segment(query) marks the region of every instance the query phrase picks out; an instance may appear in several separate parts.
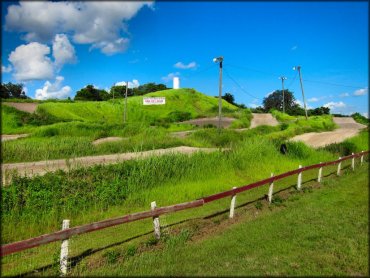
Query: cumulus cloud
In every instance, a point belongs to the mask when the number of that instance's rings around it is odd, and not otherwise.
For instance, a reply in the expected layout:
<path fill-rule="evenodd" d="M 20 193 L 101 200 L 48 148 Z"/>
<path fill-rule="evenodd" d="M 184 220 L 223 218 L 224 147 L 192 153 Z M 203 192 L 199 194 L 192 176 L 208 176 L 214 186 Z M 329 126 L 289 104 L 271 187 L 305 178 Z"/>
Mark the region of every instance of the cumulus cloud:
<path fill-rule="evenodd" d="M 293 51 L 297 49 L 299 47 L 296 45 L 292 47 L 291 50 Z"/>
<path fill-rule="evenodd" d="M 129 88 L 136 88 L 140 86 L 140 84 L 138 80 L 134 79 L 131 83 L 131 81 L 128 82 L 128 87 Z M 115 86 L 126 86 L 126 84 L 127 82 L 123 81 L 121 81 L 116 83 L 115 82 Z"/>
<path fill-rule="evenodd" d="M 174 77 L 177 77 L 181 74 L 178 72 L 174 72 L 176 73 L 170 73 L 166 76 L 162 77 L 162 79 L 164 82 L 168 82 L 172 80 L 173 80 Z"/>
<path fill-rule="evenodd" d="M 60 67 L 64 64 L 69 63 L 73 63 L 76 61 L 75 50 L 73 46 L 70 42 L 68 38 L 65 34 L 57 34 L 54 39 L 52 44 L 53 56 L 55 60 L 55 66 Z"/>
<path fill-rule="evenodd" d="M 348 93 L 343 93 L 338 96 L 342 97 L 348 97 L 351 95 Z"/>
<path fill-rule="evenodd" d="M 13 76 L 16 80 L 21 81 L 37 80 L 48 79 L 52 78 L 54 72 L 53 65 L 49 57 L 45 56 L 50 54 L 50 48 L 46 45 L 35 42 L 33 42 L 26 45 L 22 45 L 18 46 L 15 50 L 11 52 L 9 56 L 9 61 L 13 64 L 14 72 Z"/>
<path fill-rule="evenodd" d="M 366 95 L 368 93 L 368 89 L 367 87 L 362 89 L 357 90 L 352 94 L 355 96 L 359 96 Z"/>
<path fill-rule="evenodd" d="M 363 115 L 363 116 L 367 118 L 370 118 L 368 116 L 368 112 L 365 112 L 361 114 Z"/>
<path fill-rule="evenodd" d="M 294 103 L 299 105 L 300 107 L 304 108 L 304 106 L 303 102 L 299 100 L 295 100 Z M 312 109 L 314 107 L 309 106 L 311 105 L 306 104 L 306 108 L 308 109 Z"/>
<path fill-rule="evenodd" d="M 38 2 L 34 1 L 23 1 L 18 4 L 9 6 L 5 19 L 5 29 L 9 31 L 14 31 L 25 33 L 24 40 L 31 41 L 48 42 L 52 40 L 56 34 L 63 33 L 72 34 L 74 43 L 85 44 L 91 44 L 93 48 L 99 48 L 104 54 L 112 54 L 124 51 L 127 47 L 129 40 L 127 37 L 128 33 L 127 22 L 137 14 L 139 10 L 145 6 L 152 7 L 155 2 L 123 1 L 110 1 L 98 2 L 94 1 L 78 2 L 56 2 L 42 1 Z"/>
<path fill-rule="evenodd" d="M 180 69 L 195 69 L 197 66 L 196 62 L 192 61 L 194 62 L 191 62 L 188 64 L 187 65 L 181 62 L 176 62 L 178 63 L 174 64 L 174 67 Z"/>
<path fill-rule="evenodd" d="M 6 66 L 2 65 L 2 69 L 1 67 L 2 73 L 8 73 L 12 71 L 12 66 L 10 65 Z"/>
<path fill-rule="evenodd" d="M 55 82 L 51 83 L 48 81 L 45 82 L 43 88 L 39 89 L 36 90 L 35 98 L 39 100 L 43 100 L 53 98 L 60 99 L 67 98 L 70 94 L 71 90 L 71 86 L 67 86 L 61 87 L 61 83 L 62 83 L 64 79 L 65 78 L 61 76 L 57 76 Z"/>
<path fill-rule="evenodd" d="M 314 97 L 307 100 L 309 102 L 318 102 L 319 100 L 319 98 Z"/>
<path fill-rule="evenodd" d="M 344 102 L 340 101 L 341 102 L 330 102 L 323 105 L 325 107 L 327 107 L 333 110 L 337 109 L 338 108 L 342 108 L 346 107 L 346 104 Z"/>

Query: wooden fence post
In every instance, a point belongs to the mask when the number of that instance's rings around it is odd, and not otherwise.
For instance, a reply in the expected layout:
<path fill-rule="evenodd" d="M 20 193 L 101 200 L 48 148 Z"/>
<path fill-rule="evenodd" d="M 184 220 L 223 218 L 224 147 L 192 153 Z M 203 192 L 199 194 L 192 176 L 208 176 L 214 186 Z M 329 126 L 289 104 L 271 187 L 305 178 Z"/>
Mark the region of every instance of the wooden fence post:
<path fill-rule="evenodd" d="M 301 189 L 302 177 L 302 173 L 301 171 L 298 175 L 297 188 L 299 191 Z M 302 168 L 302 165 L 299 165 L 299 168 Z"/>
<path fill-rule="evenodd" d="M 268 194 L 268 200 L 271 205 L 272 200 L 273 190 L 274 183 L 273 180 L 270 184 Z M 273 177 L 273 175 L 275 174 L 271 173 L 271 177 Z"/>
<path fill-rule="evenodd" d="M 320 183 L 322 179 L 322 168 L 324 167 L 320 167 L 319 170 L 318 175 L 318 179 L 316 180 Z M 320 164 L 322 163 L 321 161 Z"/>
<path fill-rule="evenodd" d="M 355 166 L 355 156 L 354 158 L 353 156 L 352 161 L 351 167 L 354 172 Z M 354 153 L 351 154 L 354 155 Z"/>
<path fill-rule="evenodd" d="M 155 238 L 159 240 L 160 238 L 160 227 L 159 216 L 155 216 L 157 217 L 153 217 L 153 221 L 154 231 Z M 154 211 L 156 207 L 156 202 L 154 201 L 152 202 L 151 203 L 151 210 Z"/>
<path fill-rule="evenodd" d="M 337 176 L 340 176 L 341 166 L 341 162 L 339 162 L 338 165 L 337 172 Z M 341 157 L 338 158 L 341 159 Z"/>
<path fill-rule="evenodd" d="M 364 151 L 361 152 L 360 165 L 364 164 L 363 163 L 363 159 L 364 157 L 363 153 Z"/>
<path fill-rule="evenodd" d="M 67 274 L 68 258 L 68 250 L 69 240 L 67 239 L 65 240 L 63 240 L 61 246 L 60 263 L 60 267 L 61 275 L 65 275 Z M 63 220 L 62 229 L 63 230 L 67 229 L 69 228 L 70 220 Z"/>
<path fill-rule="evenodd" d="M 230 213 L 229 218 L 233 218 L 234 216 L 234 211 L 236 200 L 236 194 L 234 194 L 231 199 L 230 209 Z M 233 189 L 235 189 L 238 187 L 233 187 Z"/>

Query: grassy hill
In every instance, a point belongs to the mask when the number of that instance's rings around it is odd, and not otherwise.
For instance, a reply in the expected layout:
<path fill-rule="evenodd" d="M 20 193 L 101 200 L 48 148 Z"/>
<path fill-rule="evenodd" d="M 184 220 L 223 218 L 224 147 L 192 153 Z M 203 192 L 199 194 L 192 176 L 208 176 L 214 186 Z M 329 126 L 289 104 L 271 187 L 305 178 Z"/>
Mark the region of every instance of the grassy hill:
<path fill-rule="evenodd" d="M 181 89 L 175 90 L 171 89 L 148 94 L 144 96 L 139 96 L 129 97 L 127 101 L 128 111 L 128 122 L 144 122 L 150 124 L 154 124 L 162 122 L 175 122 L 195 118 L 211 116 L 217 115 L 218 107 L 218 99 L 213 97 L 207 96 L 192 89 Z M 117 99 L 104 102 L 87 102 L 61 103 L 44 103 L 39 105 L 38 110 L 64 121 L 106 122 L 113 124 L 123 124 L 124 103 L 124 99 Z M 143 97 L 166 97 L 166 105 L 143 106 Z M 230 115 L 239 109 L 235 106 L 223 100 L 223 112 Z"/>

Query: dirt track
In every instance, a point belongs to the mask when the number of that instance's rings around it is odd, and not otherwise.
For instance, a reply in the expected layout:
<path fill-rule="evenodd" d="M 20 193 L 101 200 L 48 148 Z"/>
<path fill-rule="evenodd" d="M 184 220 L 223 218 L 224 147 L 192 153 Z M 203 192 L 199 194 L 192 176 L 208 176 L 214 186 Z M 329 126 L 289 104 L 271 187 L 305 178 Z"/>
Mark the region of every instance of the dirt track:
<path fill-rule="evenodd" d="M 279 124 L 278 122 L 271 114 L 267 113 L 252 113 L 253 117 L 250 128 L 254 128 L 261 125 L 266 125 L 275 126 Z"/>
<path fill-rule="evenodd" d="M 30 135 L 28 134 L 16 134 L 12 135 L 1 135 L 1 140 L 2 142 L 6 141 L 13 140 L 20 138 L 26 137 Z"/>
<path fill-rule="evenodd" d="M 64 159 L 45 161 L 34 162 L 16 163 L 3 164 L 2 169 L 3 185 L 9 182 L 9 173 L 16 171 L 20 174 L 27 176 L 42 175 L 48 172 L 52 172 L 60 169 L 63 170 L 67 170 L 80 167 L 86 167 L 98 164 L 112 164 L 127 160 L 144 158 L 155 155 L 157 156 L 172 153 L 176 153 L 191 154 L 197 152 L 210 152 L 217 151 L 217 148 L 199 148 L 183 146 L 173 148 L 152 150 L 148 151 L 117 154 L 94 156 L 81 157 L 68 160 Z"/>
<path fill-rule="evenodd" d="M 36 111 L 38 104 L 39 103 L 25 103 L 7 102 L 3 102 L 4 105 L 7 105 L 13 107 L 17 109 L 25 112 L 32 113 Z"/>
<path fill-rule="evenodd" d="M 355 122 L 353 118 L 349 117 L 334 117 L 333 119 L 335 123 L 340 127 L 333 131 L 317 133 L 313 132 L 300 135 L 293 137 L 290 141 L 302 141 L 308 145 L 315 148 L 324 146 L 329 144 L 342 142 L 346 139 L 354 136 L 359 133 L 360 130 L 367 126 Z"/>

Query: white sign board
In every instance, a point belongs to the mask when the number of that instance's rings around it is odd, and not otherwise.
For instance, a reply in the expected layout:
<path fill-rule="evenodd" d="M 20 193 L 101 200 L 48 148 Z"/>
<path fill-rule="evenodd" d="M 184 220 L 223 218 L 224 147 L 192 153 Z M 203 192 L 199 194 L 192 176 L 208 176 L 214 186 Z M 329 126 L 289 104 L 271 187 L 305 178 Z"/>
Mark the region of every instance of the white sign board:
<path fill-rule="evenodd" d="M 143 100 L 143 105 L 164 105 L 165 103 L 165 97 L 144 97 Z"/>

